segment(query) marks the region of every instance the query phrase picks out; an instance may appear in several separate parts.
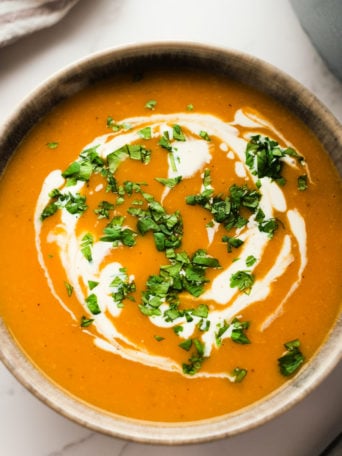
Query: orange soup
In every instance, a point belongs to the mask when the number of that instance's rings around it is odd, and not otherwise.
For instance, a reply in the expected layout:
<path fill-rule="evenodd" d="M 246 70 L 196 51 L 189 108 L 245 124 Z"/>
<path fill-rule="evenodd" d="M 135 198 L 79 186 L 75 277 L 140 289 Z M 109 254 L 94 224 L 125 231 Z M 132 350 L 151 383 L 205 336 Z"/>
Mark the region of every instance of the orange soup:
<path fill-rule="evenodd" d="M 204 419 L 237 410 L 270 394 L 299 372 L 323 342 L 340 311 L 342 259 L 341 250 L 342 202 L 340 177 L 316 138 L 300 121 L 273 100 L 255 90 L 223 77 L 187 70 L 153 70 L 135 77 L 129 74 L 95 84 L 61 103 L 31 130 L 7 166 L 0 183 L 0 277 L 0 312 L 9 330 L 32 362 L 59 387 L 89 404 L 109 412 L 140 419 L 171 422 Z"/>

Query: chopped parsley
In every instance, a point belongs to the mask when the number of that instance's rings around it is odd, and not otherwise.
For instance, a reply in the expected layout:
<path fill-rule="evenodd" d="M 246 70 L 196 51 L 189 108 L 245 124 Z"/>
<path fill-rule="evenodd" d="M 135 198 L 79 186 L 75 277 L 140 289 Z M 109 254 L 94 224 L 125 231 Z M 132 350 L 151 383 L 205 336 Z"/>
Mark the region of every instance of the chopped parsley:
<path fill-rule="evenodd" d="M 137 144 L 129 145 L 131 144 L 127 144 L 109 154 L 107 157 L 108 166 L 111 173 L 115 172 L 122 161 L 129 157 L 133 160 L 141 161 L 142 163 L 147 164 L 150 162 L 151 155 L 151 151 L 147 149 L 143 145 Z"/>
<path fill-rule="evenodd" d="M 123 301 L 126 299 L 133 301 L 134 297 L 132 295 L 136 290 L 136 286 L 134 281 L 130 281 L 125 268 L 120 268 L 120 274 L 115 277 L 111 283 L 110 287 L 114 288 L 112 295 L 113 300 L 118 307 L 123 307 Z"/>
<path fill-rule="evenodd" d="M 278 360 L 278 366 L 282 375 L 286 376 L 290 376 L 298 371 L 298 370 L 304 362 L 305 358 L 300 350 L 300 341 L 297 339 L 291 341 L 284 344 L 286 351 Z"/>
<path fill-rule="evenodd" d="M 95 214 L 97 214 L 98 219 L 106 218 L 109 219 L 110 217 L 110 211 L 112 211 L 113 210 L 115 206 L 111 203 L 107 201 L 103 200 L 105 201 L 101 201 L 98 206 L 97 209 L 94 210 Z"/>
<path fill-rule="evenodd" d="M 235 237 L 230 237 L 225 235 L 225 236 L 222 237 L 222 242 L 227 243 L 227 250 L 229 253 L 232 252 L 232 248 L 238 248 L 245 242 L 240 239 Z"/>
<path fill-rule="evenodd" d="M 256 262 L 257 260 L 253 255 L 249 255 L 246 259 L 246 266 L 249 267 L 253 266 Z"/>
<path fill-rule="evenodd" d="M 70 193 L 62 193 L 57 189 L 53 189 L 49 194 L 49 196 L 52 200 L 43 210 L 40 217 L 41 221 L 43 221 L 47 218 L 55 214 L 59 208 L 60 209 L 65 208 L 68 212 L 74 215 L 81 215 L 87 208 L 86 201 L 86 197 L 78 193 L 74 194 Z"/>
<path fill-rule="evenodd" d="M 70 298 L 73 292 L 73 286 L 69 283 L 65 281 L 66 282 L 64 282 L 67 293 L 67 294 Z"/>
<path fill-rule="evenodd" d="M 131 247 L 136 244 L 136 233 L 128 227 L 124 227 L 123 225 L 125 218 L 124 216 L 115 216 L 111 221 L 104 229 L 104 235 L 99 239 L 104 242 L 112 242 L 114 247 L 116 247 L 122 244 L 126 246 Z"/>
<path fill-rule="evenodd" d="M 256 215 L 255 219 L 258 224 L 259 231 L 262 232 L 267 233 L 269 238 L 272 238 L 274 235 L 279 226 L 279 220 L 275 218 L 272 218 L 266 219 L 263 210 L 259 208 L 256 214 Z"/>
<path fill-rule="evenodd" d="M 179 345 L 178 343 L 179 347 L 180 347 L 185 350 L 188 351 L 191 349 L 192 345 L 193 342 L 191 338 L 186 340 L 185 341 L 180 343 Z"/>
<path fill-rule="evenodd" d="M 268 177 L 275 181 L 280 185 L 285 185 L 285 179 L 282 175 L 283 163 L 282 159 L 286 156 L 290 156 L 295 158 L 300 161 L 303 159 L 293 148 L 283 148 L 275 141 L 265 136 L 259 135 L 253 135 L 247 145 L 245 153 L 246 155 L 246 164 L 251 170 L 253 175 L 257 176 L 259 178 Z"/>
<path fill-rule="evenodd" d="M 192 104 L 188 104 L 186 107 L 187 111 L 193 111 L 194 109 L 194 105 Z"/>
<path fill-rule="evenodd" d="M 298 177 L 297 182 L 297 187 L 299 191 L 305 191 L 308 187 L 308 179 L 307 175 L 302 175 Z"/>
<path fill-rule="evenodd" d="M 152 99 L 148 101 L 147 101 L 145 105 L 145 108 L 152 110 L 154 110 L 157 104 L 157 101 Z"/>
<path fill-rule="evenodd" d="M 154 334 L 154 339 L 158 342 L 165 340 L 165 338 L 161 336 L 155 335 Z"/>
<path fill-rule="evenodd" d="M 129 124 L 123 123 L 125 124 L 119 124 L 110 116 L 108 116 L 107 119 L 106 123 L 107 127 L 111 129 L 113 132 L 117 132 L 121 130 L 122 129 L 127 130 L 131 129 L 131 125 Z"/>
<path fill-rule="evenodd" d="M 94 315 L 101 313 L 101 311 L 98 304 L 98 299 L 96 295 L 94 294 L 90 294 L 85 300 L 85 301 L 90 312 Z"/>
<path fill-rule="evenodd" d="M 91 233 L 87 233 L 82 237 L 81 244 L 81 252 L 86 259 L 90 262 L 92 261 L 92 253 L 91 246 L 92 248 L 94 242 L 94 238 L 92 234 Z"/>
<path fill-rule="evenodd" d="M 174 188 L 177 184 L 181 182 L 182 178 L 182 176 L 177 176 L 174 178 L 156 178 L 154 179 L 163 185 L 166 186 L 170 188 Z"/>
<path fill-rule="evenodd" d="M 243 381 L 247 374 L 247 370 L 243 368 L 236 367 L 232 372 L 232 376 L 234 377 L 234 381 L 235 383 L 239 383 Z"/>
<path fill-rule="evenodd" d="M 70 164 L 64 172 L 62 172 L 62 176 L 66 179 L 67 186 L 75 185 L 79 181 L 89 181 L 91 175 L 95 172 L 100 172 L 104 165 L 104 161 L 97 152 L 98 145 L 81 152 L 79 160 L 76 161 Z"/>
<path fill-rule="evenodd" d="M 138 135 L 142 138 L 147 140 L 152 138 L 152 131 L 151 127 L 148 126 L 138 131 Z"/>
<path fill-rule="evenodd" d="M 250 294 L 252 287 L 254 283 L 255 279 L 254 275 L 250 272 L 241 270 L 231 275 L 230 280 L 230 286 L 231 288 L 235 288 L 235 287 L 247 294 Z"/>
<path fill-rule="evenodd" d="M 144 193 L 142 195 L 147 203 L 147 209 L 136 207 L 131 207 L 128 209 L 128 213 L 138 218 L 137 227 L 140 234 L 145 235 L 146 233 L 151 231 L 153 234 L 155 244 L 158 251 L 163 251 L 170 248 L 176 248 L 180 247 L 183 233 L 183 224 L 180 212 L 178 211 L 169 214 L 160 203 L 156 201 L 152 195 Z"/>
<path fill-rule="evenodd" d="M 89 290 L 92 290 L 98 286 L 99 282 L 95 281 L 88 280 L 88 284 Z"/>
<path fill-rule="evenodd" d="M 94 319 L 88 318 L 84 316 L 82 316 L 81 319 L 80 326 L 83 327 L 89 327 L 94 321 Z"/>
<path fill-rule="evenodd" d="M 211 139 L 209 135 L 206 131 L 201 130 L 199 133 L 199 136 L 203 139 L 209 142 L 211 141 Z"/>
<path fill-rule="evenodd" d="M 246 185 L 240 186 L 234 184 L 229 189 L 229 194 L 225 198 L 223 194 L 215 195 L 213 190 L 208 183 L 210 177 L 208 172 L 204 174 L 203 182 L 204 184 L 204 191 L 199 194 L 186 196 L 186 203 L 190 205 L 197 205 L 201 206 L 212 214 L 214 221 L 223 225 L 228 231 L 232 228 L 241 228 L 247 224 L 247 219 L 242 215 L 241 210 L 245 208 L 254 213 L 258 206 L 261 196 L 258 191 L 249 189 Z M 228 241 L 228 238 L 224 238 L 222 242 L 228 242 L 228 246 L 234 246 L 232 242 L 238 244 L 238 241 Z"/>
<path fill-rule="evenodd" d="M 231 332 L 231 340 L 236 343 L 243 344 L 250 344 L 250 341 L 245 332 L 249 327 L 250 323 L 246 321 L 244 322 L 243 322 L 236 318 L 235 317 L 231 324 L 232 328 L 233 328 Z"/>
<path fill-rule="evenodd" d="M 56 149 L 59 145 L 59 143 L 57 142 L 49 142 L 46 144 L 49 149 Z"/>
<path fill-rule="evenodd" d="M 223 323 L 218 325 L 218 330 L 215 334 L 215 338 L 216 344 L 218 347 L 221 346 L 222 342 L 222 337 L 226 332 L 228 329 L 230 325 L 225 321 Z"/>
<path fill-rule="evenodd" d="M 184 252 L 177 253 L 173 251 L 168 251 L 169 264 L 160 266 L 160 273 L 149 277 L 146 284 L 146 289 L 142 294 L 142 301 L 139 307 L 142 313 L 147 316 L 158 315 L 162 315 L 160 308 L 161 304 L 168 303 L 168 308 L 163 314 L 165 321 L 171 322 L 184 315 L 187 321 L 192 321 L 193 317 L 204 318 L 208 316 L 208 308 L 206 304 L 201 304 L 194 309 L 188 309 L 184 310 L 179 308 L 179 294 L 186 291 L 192 296 L 199 297 L 204 291 L 204 286 L 208 281 L 205 275 L 207 268 L 219 268 L 218 260 L 210 256 L 203 250 L 198 250 L 190 257 Z"/>
<path fill-rule="evenodd" d="M 205 359 L 204 354 L 204 346 L 202 342 L 198 339 L 190 339 L 190 340 L 195 348 L 195 351 L 188 360 L 188 363 L 184 363 L 182 364 L 183 374 L 192 376 L 196 374 L 201 368 L 202 364 Z"/>
<path fill-rule="evenodd" d="M 172 126 L 173 134 L 173 139 L 177 140 L 178 141 L 186 141 L 186 138 L 180 125 L 176 124 Z"/>

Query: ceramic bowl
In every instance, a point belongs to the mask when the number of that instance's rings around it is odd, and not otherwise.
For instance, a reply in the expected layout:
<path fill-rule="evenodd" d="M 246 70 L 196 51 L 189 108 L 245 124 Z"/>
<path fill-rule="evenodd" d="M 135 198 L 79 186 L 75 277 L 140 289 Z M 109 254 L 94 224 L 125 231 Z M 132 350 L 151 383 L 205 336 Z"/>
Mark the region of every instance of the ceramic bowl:
<path fill-rule="evenodd" d="M 177 42 L 165 42 L 123 46 L 101 52 L 79 61 L 54 75 L 35 90 L 22 102 L 0 131 L 0 169 L 4 167 L 20 142 L 33 125 L 59 102 L 92 83 L 120 71 L 148 65 L 154 62 L 170 65 L 182 65 L 210 69 L 214 72 L 224 73 L 273 97 L 304 121 L 310 129 L 314 131 L 342 174 L 342 131 L 337 121 L 316 98 L 297 82 L 269 64 L 237 51 L 193 43 Z M 30 361 L 20 349 L 0 318 L 0 354 L 3 362 L 17 379 L 29 390 L 46 404 L 69 419 L 96 431 L 130 440 L 150 443 L 181 444 L 208 441 L 233 435 L 248 430 L 276 417 L 307 396 L 335 367 L 341 358 L 342 349 L 342 318 L 340 318 L 330 332 L 325 342 L 316 354 L 296 376 L 282 387 L 264 399 L 234 413 L 201 421 L 182 423 L 157 423 L 131 419 L 106 413 L 85 404 L 68 395 L 45 377 Z"/>

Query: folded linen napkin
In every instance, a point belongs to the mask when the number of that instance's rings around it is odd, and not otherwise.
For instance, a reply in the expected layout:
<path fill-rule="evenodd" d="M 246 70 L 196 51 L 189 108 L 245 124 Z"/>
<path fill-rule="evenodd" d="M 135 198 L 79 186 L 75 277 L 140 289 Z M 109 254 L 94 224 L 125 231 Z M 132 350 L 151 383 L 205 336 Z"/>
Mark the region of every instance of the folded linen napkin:
<path fill-rule="evenodd" d="M 0 0 L 0 48 L 26 35 L 41 29 L 49 27 L 53 25 L 63 18 L 72 7 L 76 4 L 78 0 Z"/>

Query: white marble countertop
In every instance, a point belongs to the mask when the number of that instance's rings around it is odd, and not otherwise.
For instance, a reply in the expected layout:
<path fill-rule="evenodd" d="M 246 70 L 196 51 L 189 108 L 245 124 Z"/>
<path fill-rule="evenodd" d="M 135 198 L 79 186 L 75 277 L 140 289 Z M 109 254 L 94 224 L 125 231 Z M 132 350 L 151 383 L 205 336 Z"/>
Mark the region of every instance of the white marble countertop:
<path fill-rule="evenodd" d="M 341 121 L 342 117 L 342 85 L 330 72 L 302 30 L 288 0 L 125 0 L 81 0 L 59 24 L 30 36 L 0 50 L 0 123 L 4 120 L 26 94 L 55 71 L 72 62 L 93 52 L 121 44 L 146 41 L 175 39 L 197 41 L 238 49 L 268 61 L 291 75 L 314 93 Z M 153 446 L 131 443 L 92 432 L 73 423 L 55 413 L 25 390 L 0 363 L 0 455 L 5 456 L 107 456 L 181 455 L 187 456 L 248 454 L 268 456 L 318 456 L 331 440 L 341 431 L 342 415 L 341 399 L 342 387 L 342 365 L 336 368 L 323 383 L 302 402 L 283 415 L 259 428 L 241 435 L 207 444 L 172 447 Z"/>

